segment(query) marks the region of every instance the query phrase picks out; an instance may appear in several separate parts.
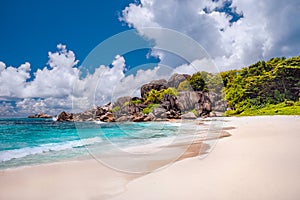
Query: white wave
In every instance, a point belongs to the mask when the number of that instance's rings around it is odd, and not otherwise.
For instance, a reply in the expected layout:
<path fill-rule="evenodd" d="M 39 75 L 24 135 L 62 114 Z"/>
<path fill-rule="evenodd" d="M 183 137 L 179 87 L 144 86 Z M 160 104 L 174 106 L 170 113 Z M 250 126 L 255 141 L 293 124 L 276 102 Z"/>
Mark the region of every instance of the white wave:
<path fill-rule="evenodd" d="M 94 123 L 99 124 L 106 124 L 108 122 L 98 121 L 93 121 Z"/>
<path fill-rule="evenodd" d="M 57 117 L 52 117 L 53 122 L 54 121 L 57 121 Z"/>
<path fill-rule="evenodd" d="M 60 151 L 74 148 L 75 147 L 80 147 L 93 144 L 102 142 L 101 138 L 97 137 L 92 137 L 94 138 L 89 138 L 85 139 L 77 140 L 70 141 L 58 143 L 51 143 L 45 144 L 35 147 L 29 147 L 18 149 L 11 150 L 7 150 L 2 152 L 0 152 L 0 162 L 7 161 L 14 159 L 21 158 L 31 155 L 40 154 L 51 151 Z"/>

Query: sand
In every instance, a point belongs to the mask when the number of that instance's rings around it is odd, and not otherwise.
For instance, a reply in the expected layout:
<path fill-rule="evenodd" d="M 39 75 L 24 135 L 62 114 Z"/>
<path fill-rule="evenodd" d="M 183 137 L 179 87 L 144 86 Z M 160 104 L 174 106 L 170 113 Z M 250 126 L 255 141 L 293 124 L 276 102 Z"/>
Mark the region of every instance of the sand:
<path fill-rule="evenodd" d="M 208 156 L 201 160 L 197 158 L 186 159 L 176 163 L 168 168 L 134 180 L 127 185 L 127 191 L 112 199 L 117 200 L 139 199 L 148 200 L 156 199 L 163 200 L 180 200 L 184 199 L 193 200 L 210 200 L 214 199 L 223 200 L 255 200 L 259 199 L 282 200 L 296 200 L 300 198 L 300 117 L 286 116 L 275 116 L 267 117 L 252 117 L 230 118 L 226 126 L 233 126 L 237 128 L 229 131 L 233 136 L 220 140 L 213 150 Z"/>
<path fill-rule="evenodd" d="M 178 162 L 165 168 L 146 175 L 137 175 L 118 172 L 104 166 L 94 160 L 75 161 L 41 165 L 0 171 L 0 199 L 8 200 L 13 199 L 53 199 L 57 200 L 62 199 L 84 199 L 111 199 L 115 200 L 156 199 L 162 200 L 183 199 L 195 200 L 204 199 L 220 199 L 224 200 L 243 199 L 286 199 L 284 200 L 299 199 L 300 195 L 300 117 L 290 116 L 268 116 L 264 117 L 254 117 L 226 118 L 225 127 L 235 127 L 235 129 L 229 128 L 226 131 L 233 135 L 219 140 L 212 150 L 201 160 L 196 153 L 203 144 L 197 142 L 187 150 L 186 157 L 181 157 Z"/>
<path fill-rule="evenodd" d="M 64 162 L 51 164 L 45 164 L 36 166 L 5 170 L 0 172 L 0 200 L 20 200 L 18 199 L 26 200 L 46 200 L 50 199 L 61 200 L 71 199 L 75 200 L 80 199 L 106 199 L 111 196 L 124 191 L 127 182 L 137 177 L 136 175 L 120 173 L 103 166 L 97 160 L 89 160 Z"/>

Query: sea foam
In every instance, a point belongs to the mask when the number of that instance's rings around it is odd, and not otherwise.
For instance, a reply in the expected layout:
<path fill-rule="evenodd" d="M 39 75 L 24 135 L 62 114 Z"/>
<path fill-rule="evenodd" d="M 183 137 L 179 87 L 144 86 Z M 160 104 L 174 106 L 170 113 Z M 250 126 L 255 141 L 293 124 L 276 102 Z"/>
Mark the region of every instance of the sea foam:
<path fill-rule="evenodd" d="M 70 141 L 58 143 L 49 143 L 40 145 L 36 147 L 29 147 L 18 149 L 2 151 L 0 154 L 0 162 L 8 161 L 13 159 L 22 158 L 31 155 L 40 154 L 45 153 L 51 151 L 60 151 L 70 149 L 77 147 L 80 147 L 93 144 L 102 142 L 101 138 L 97 137 L 92 137 L 94 138 L 89 138 L 85 139 L 77 140 Z"/>

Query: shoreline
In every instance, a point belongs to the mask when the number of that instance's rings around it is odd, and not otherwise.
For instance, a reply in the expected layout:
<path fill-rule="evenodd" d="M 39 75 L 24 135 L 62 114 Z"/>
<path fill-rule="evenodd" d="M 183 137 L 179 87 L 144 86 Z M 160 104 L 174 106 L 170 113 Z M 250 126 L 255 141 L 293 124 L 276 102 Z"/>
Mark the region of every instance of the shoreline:
<path fill-rule="evenodd" d="M 299 148 L 293 143 L 300 145 L 297 139 L 300 135 L 295 133 L 299 130 L 298 125 L 300 121 L 300 116 L 268 116 L 246 117 L 223 117 L 224 125 L 223 130 L 227 131 L 233 136 L 220 140 L 209 152 L 204 158 L 199 158 L 197 150 L 201 149 L 202 141 L 190 146 L 184 158 L 180 159 L 173 163 L 147 174 L 131 174 L 119 172 L 109 168 L 92 159 L 75 160 L 66 162 L 62 161 L 53 163 L 47 163 L 31 166 L 25 166 L 0 170 L 0 199 L 115 199 L 148 199 L 158 198 L 169 199 L 182 199 L 183 195 L 190 199 L 230 199 L 231 191 L 241 190 L 240 195 L 245 195 L 245 190 L 229 180 L 236 180 L 243 177 L 247 177 L 242 168 L 238 174 L 233 174 L 229 167 L 231 163 L 237 162 L 236 166 L 242 166 L 248 169 L 244 164 L 249 162 L 247 155 L 254 161 L 255 159 L 258 165 L 263 164 L 268 161 L 261 160 L 261 156 L 268 158 L 264 153 L 274 159 L 273 153 L 268 147 L 278 146 L 277 142 L 284 140 L 286 145 L 285 153 L 289 152 L 298 166 L 300 166 L 300 161 Z M 281 164 L 284 170 L 289 170 L 288 177 L 292 179 L 292 183 L 288 184 L 289 188 L 277 184 L 275 188 L 283 193 L 289 191 L 291 196 L 298 194 L 293 184 L 300 185 L 300 181 L 295 180 L 291 177 L 300 178 L 299 174 L 290 175 L 294 170 L 287 168 Z M 261 185 L 249 176 L 252 181 L 241 184 L 249 188 L 249 192 L 246 192 L 250 199 L 259 198 L 253 194 L 257 189 L 253 183 Z M 266 152 L 260 152 L 258 146 L 256 150 L 251 144 L 257 142 L 266 145 Z M 259 190 L 263 197 L 269 199 L 280 199 L 270 193 L 264 192 Z M 284 137 L 284 126 L 294 138 Z M 212 180 L 217 186 L 217 194 L 212 193 Z M 278 159 L 283 159 L 279 150 L 275 148 L 274 150 Z M 275 174 L 269 172 L 266 174 L 260 174 L 265 181 L 268 176 Z M 200 122 L 208 125 L 211 119 L 205 119 Z M 251 163 L 252 169 L 259 172 L 255 163 Z M 208 190 L 208 192 L 202 195 L 200 188 Z M 281 171 L 276 171 L 283 180 L 287 181 L 280 173 Z M 267 139 L 265 144 L 256 140 Z M 224 195 L 228 198 L 222 198 L 218 195 Z M 224 189 L 219 188 L 219 184 L 223 185 Z M 288 148 L 294 148 L 291 153 Z M 155 184 L 159 182 L 161 187 Z M 280 191 L 279 186 L 284 187 Z M 274 189 L 272 186 L 266 186 Z M 245 152 L 241 151 L 245 148 Z M 239 155 L 243 152 L 243 156 Z"/>
<path fill-rule="evenodd" d="M 176 200 L 187 199 L 196 200 L 200 199 L 213 200 L 221 200 L 244 199 L 248 200 L 265 199 L 281 200 L 282 199 L 298 199 L 300 192 L 300 175 L 299 171 L 300 161 L 300 116 L 262 116 L 254 117 L 251 116 L 247 117 L 230 117 L 227 126 L 236 126 L 236 129 L 229 130 L 231 137 L 223 139 L 213 148 L 209 155 L 204 158 L 200 158 L 194 157 L 177 162 L 165 170 L 155 172 L 128 182 L 126 191 L 110 199 L 110 200 L 143 199 L 159 199 Z"/>

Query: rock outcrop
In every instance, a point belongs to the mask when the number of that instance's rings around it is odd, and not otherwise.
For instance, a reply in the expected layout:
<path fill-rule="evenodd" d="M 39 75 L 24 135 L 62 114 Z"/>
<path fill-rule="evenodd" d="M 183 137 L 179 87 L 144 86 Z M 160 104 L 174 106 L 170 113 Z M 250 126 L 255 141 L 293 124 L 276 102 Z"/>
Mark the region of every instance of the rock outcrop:
<path fill-rule="evenodd" d="M 100 116 L 99 120 L 100 118 L 100 121 L 107 122 L 114 122 L 115 120 L 114 115 L 110 112 L 105 113 L 104 115 Z"/>
<path fill-rule="evenodd" d="M 153 89 L 159 91 L 163 89 L 167 89 L 168 88 L 168 84 L 166 80 L 164 79 L 159 79 L 161 80 L 156 80 L 149 82 L 151 83 L 145 84 L 141 87 L 141 97 L 144 98 L 146 93 L 152 90 Z"/>
<path fill-rule="evenodd" d="M 194 113 L 190 112 L 187 113 L 180 116 L 182 117 L 180 118 L 185 119 L 196 119 L 197 118 Z"/>
<path fill-rule="evenodd" d="M 58 116 L 58 121 L 85 121 L 98 120 L 106 122 L 122 122 L 131 121 L 135 122 L 150 121 L 154 120 L 158 121 L 170 119 L 194 119 L 198 117 L 214 116 L 217 114 L 211 110 L 221 112 L 225 111 L 227 106 L 225 101 L 223 101 L 221 95 L 218 94 L 200 91 L 180 91 L 166 90 L 158 94 L 157 98 L 153 100 L 146 99 L 146 94 L 152 90 L 160 91 L 169 87 L 178 88 L 179 84 L 189 78 L 190 76 L 186 74 L 175 74 L 167 81 L 163 79 L 151 81 L 150 83 L 144 84 L 141 88 L 141 97 L 134 97 L 126 96 L 118 98 L 115 103 L 109 103 L 84 112 L 75 114 L 63 112 Z"/>
<path fill-rule="evenodd" d="M 52 116 L 44 113 L 39 113 L 37 114 L 28 116 L 28 118 L 52 118 Z"/>
<path fill-rule="evenodd" d="M 64 111 L 58 115 L 57 120 L 58 121 L 73 121 L 73 113 L 68 113 Z"/>
<path fill-rule="evenodd" d="M 168 87 L 171 87 L 178 88 L 179 84 L 184 81 L 190 77 L 191 77 L 190 75 L 186 74 L 178 74 L 176 73 L 172 75 L 168 81 Z"/>

